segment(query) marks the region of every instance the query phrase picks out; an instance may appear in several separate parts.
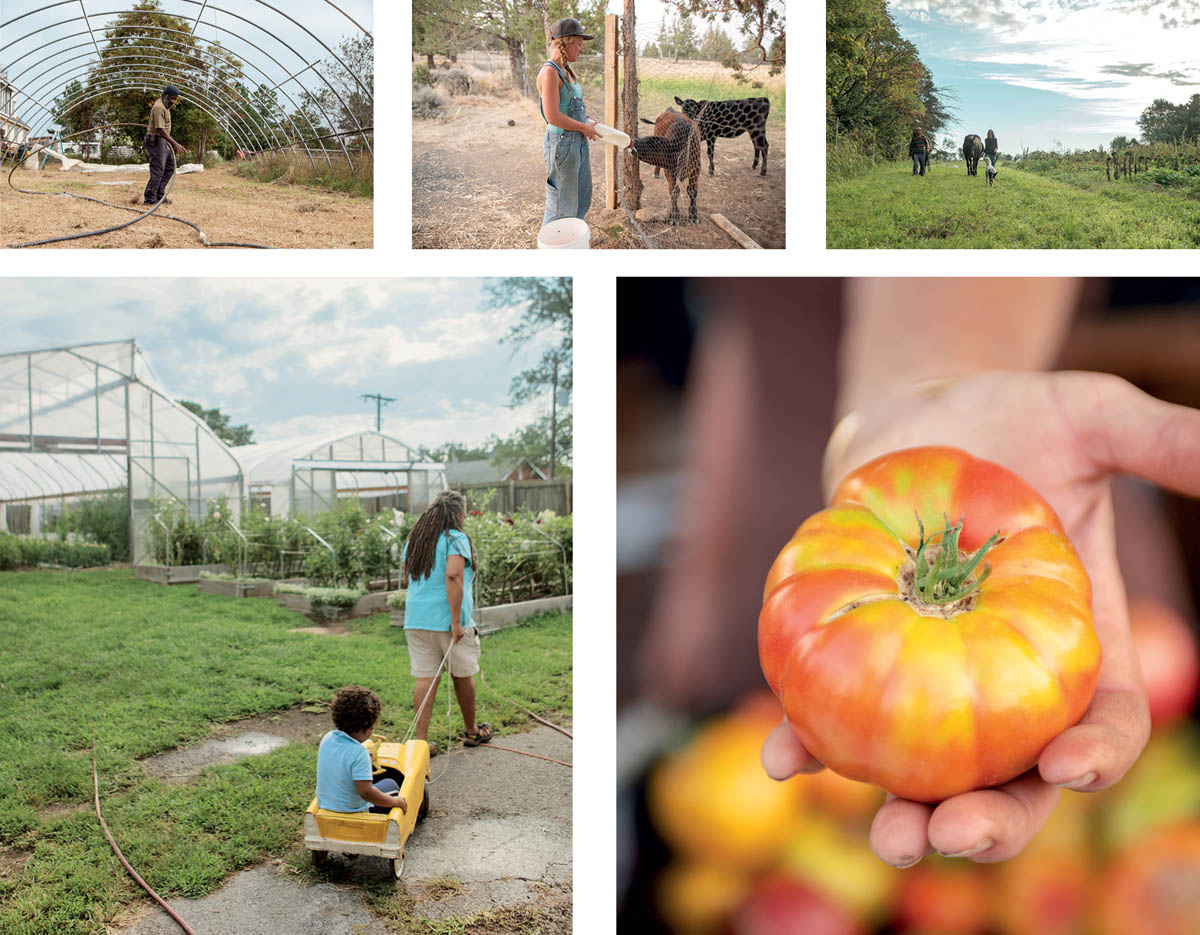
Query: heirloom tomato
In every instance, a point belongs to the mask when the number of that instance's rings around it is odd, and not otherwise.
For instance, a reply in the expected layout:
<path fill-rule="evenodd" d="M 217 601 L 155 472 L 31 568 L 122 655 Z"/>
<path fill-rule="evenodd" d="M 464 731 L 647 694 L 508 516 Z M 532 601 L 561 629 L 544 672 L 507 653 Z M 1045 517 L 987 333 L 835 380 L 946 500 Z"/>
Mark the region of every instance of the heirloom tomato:
<path fill-rule="evenodd" d="M 1101 650 L 1092 622 L 1090 581 L 1056 514 L 1040 495 L 1013 472 L 952 447 L 922 447 L 893 452 L 857 468 L 840 483 L 831 506 L 806 520 L 779 554 L 768 573 L 759 625 L 760 660 L 766 679 L 783 704 L 788 721 L 807 750 L 822 763 L 849 778 L 871 782 L 900 797 L 928 803 L 1009 781 L 1034 766 L 1045 744 L 1079 720 L 1090 702 L 1098 678 Z"/>

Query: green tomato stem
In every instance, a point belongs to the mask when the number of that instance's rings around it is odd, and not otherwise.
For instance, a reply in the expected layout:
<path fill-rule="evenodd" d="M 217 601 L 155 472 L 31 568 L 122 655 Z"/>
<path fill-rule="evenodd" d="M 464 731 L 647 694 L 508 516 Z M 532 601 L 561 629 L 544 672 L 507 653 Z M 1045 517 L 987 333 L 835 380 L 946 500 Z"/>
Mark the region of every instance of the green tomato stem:
<path fill-rule="evenodd" d="M 991 572 L 990 566 L 984 566 L 977 580 L 970 577 L 978 567 L 987 553 L 996 543 L 1000 535 L 998 530 L 973 555 L 960 557 L 958 545 L 964 522 L 962 516 L 953 527 L 944 515 L 945 526 L 937 553 L 931 564 L 926 553 L 933 540 L 926 538 L 924 526 L 918 514 L 917 519 L 920 537 L 914 560 L 913 580 L 915 593 L 920 600 L 933 605 L 944 605 L 961 600 L 976 590 Z"/>

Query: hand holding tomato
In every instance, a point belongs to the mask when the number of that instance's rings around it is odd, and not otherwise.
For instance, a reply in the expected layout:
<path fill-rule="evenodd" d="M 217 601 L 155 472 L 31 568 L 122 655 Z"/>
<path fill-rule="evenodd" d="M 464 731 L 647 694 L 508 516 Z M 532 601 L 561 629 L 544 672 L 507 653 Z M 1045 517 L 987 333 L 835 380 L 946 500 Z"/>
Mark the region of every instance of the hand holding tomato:
<path fill-rule="evenodd" d="M 856 412 L 857 432 L 832 447 L 827 479 L 837 481 L 851 469 L 886 453 L 918 445 L 953 445 L 1012 470 L 1037 490 L 1052 508 L 1090 577 L 1095 630 L 1103 650 L 1094 696 L 1080 720 L 1046 743 L 1033 770 L 993 788 L 973 789 L 935 804 L 894 797 L 876 814 L 870 838 L 877 855 L 896 866 L 908 866 L 933 851 L 985 861 L 1004 860 L 1020 852 L 1043 824 L 1057 801 L 1060 786 L 1093 792 L 1119 781 L 1145 745 L 1149 728 L 1146 700 L 1130 636 L 1124 590 L 1116 560 L 1108 477 L 1117 472 L 1130 473 L 1193 496 L 1200 496 L 1200 413 L 1152 399 L 1116 377 L 1089 373 L 991 373 L 965 377 L 932 393 L 917 391 L 876 400 Z M 821 768 L 786 722 L 771 733 L 761 752 L 765 769 L 776 778 Z"/>

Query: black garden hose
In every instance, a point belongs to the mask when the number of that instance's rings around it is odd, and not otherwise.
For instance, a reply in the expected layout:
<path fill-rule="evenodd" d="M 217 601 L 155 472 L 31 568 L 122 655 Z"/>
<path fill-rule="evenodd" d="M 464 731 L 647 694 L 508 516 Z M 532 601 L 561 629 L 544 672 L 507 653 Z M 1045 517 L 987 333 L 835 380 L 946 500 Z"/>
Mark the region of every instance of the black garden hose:
<path fill-rule="evenodd" d="M 81 239 L 113 232 L 127 228 L 157 213 L 175 184 L 178 172 L 173 175 L 163 199 L 146 211 L 68 192 L 41 192 L 18 188 L 13 182 L 13 175 L 23 160 L 15 162 L 7 177 L 9 187 L 20 193 L 45 196 L 62 195 L 96 203 L 128 212 L 137 213 L 138 217 L 125 223 L 96 230 L 15 244 L 8 244 L 10 248 L 15 249 Z M 257 243 L 210 242 L 199 226 L 185 219 L 161 213 L 159 217 L 187 225 L 196 231 L 205 247 L 238 247 L 258 249 L 278 249 Z M 86 129 L 47 143 L 27 154 L 26 159 L 31 158 L 54 144 L 81 135 L 93 133 L 97 130 L 135 126 L 141 128 L 141 124 L 115 123 Z"/>

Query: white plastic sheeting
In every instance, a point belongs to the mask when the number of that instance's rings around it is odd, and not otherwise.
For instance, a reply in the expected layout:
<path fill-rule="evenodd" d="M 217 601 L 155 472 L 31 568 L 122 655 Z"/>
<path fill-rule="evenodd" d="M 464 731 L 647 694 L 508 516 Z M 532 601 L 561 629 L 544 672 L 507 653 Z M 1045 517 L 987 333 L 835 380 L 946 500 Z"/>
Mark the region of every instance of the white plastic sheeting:
<path fill-rule="evenodd" d="M 240 463 L 248 496 L 270 494 L 270 513 L 275 516 L 321 513 L 336 507 L 339 496 L 407 493 L 407 511 L 423 510 L 446 485 L 444 465 L 421 458 L 418 451 L 395 437 L 377 431 L 365 430 L 347 434 L 293 438 L 232 448 L 232 452 Z"/>
<path fill-rule="evenodd" d="M 225 496 L 236 522 L 243 490 L 240 466 L 227 447 L 203 421 L 178 405 L 153 381 L 135 341 L 127 340 L 0 355 L 0 503 L 18 503 L 121 488 L 129 489 L 131 512 L 131 541 L 134 563 L 152 560 L 150 531 L 153 500 L 177 500 L 195 520 L 204 516 L 211 501 Z"/>

